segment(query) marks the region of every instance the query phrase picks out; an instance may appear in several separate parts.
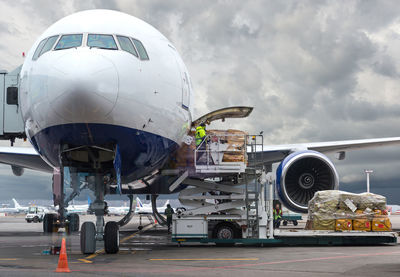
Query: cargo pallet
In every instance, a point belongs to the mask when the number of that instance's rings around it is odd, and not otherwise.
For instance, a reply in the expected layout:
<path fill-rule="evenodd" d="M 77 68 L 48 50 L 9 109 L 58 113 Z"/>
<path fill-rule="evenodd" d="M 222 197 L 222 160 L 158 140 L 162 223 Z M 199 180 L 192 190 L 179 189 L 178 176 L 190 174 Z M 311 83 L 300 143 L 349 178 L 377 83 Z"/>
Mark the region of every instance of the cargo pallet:
<path fill-rule="evenodd" d="M 345 232 L 323 231 L 301 230 L 276 230 L 273 239 L 268 238 L 266 239 L 246 238 L 238 239 L 222 239 L 200 238 L 185 238 L 178 236 L 172 238 L 172 242 L 176 242 L 180 245 L 186 243 L 201 243 L 205 244 L 212 243 L 222 245 L 231 245 L 235 244 L 240 245 L 276 246 L 299 246 L 303 245 L 326 246 L 345 246 L 368 245 L 397 244 L 397 238 L 398 236 L 396 232 L 367 232 L 351 231 Z"/>
<path fill-rule="evenodd" d="M 205 244 L 212 243 L 222 245 L 233 245 L 231 244 L 244 245 L 269 246 L 347 246 L 368 245 L 370 246 L 388 244 L 397 244 L 397 238 L 396 233 L 391 232 L 389 233 L 382 234 L 375 236 L 366 236 L 358 234 L 337 234 L 333 236 L 306 236 L 280 237 L 276 237 L 273 239 L 224 239 L 178 238 L 173 238 L 171 242 L 175 242 L 180 245 L 186 243 L 201 243 Z"/>

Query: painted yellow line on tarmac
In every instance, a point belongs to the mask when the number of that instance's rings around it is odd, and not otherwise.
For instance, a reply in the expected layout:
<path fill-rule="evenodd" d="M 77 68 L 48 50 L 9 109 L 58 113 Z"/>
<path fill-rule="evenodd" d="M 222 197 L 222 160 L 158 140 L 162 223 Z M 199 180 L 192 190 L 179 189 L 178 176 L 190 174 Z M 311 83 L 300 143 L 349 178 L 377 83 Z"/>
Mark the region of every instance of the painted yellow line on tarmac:
<path fill-rule="evenodd" d="M 147 230 L 150 229 L 155 226 L 155 224 L 151 224 L 149 225 L 148 225 L 141 230 L 134 233 L 120 240 L 120 243 L 126 242 L 128 240 L 132 238 L 138 234 L 139 233 Z"/>
<path fill-rule="evenodd" d="M 128 240 L 140 233 L 149 229 L 150 229 L 156 225 L 157 224 L 149 224 L 141 230 L 134 233 L 120 240 L 120 243 L 126 242 Z M 89 260 L 92 259 L 96 257 L 100 254 L 106 253 L 104 248 L 102 249 L 95 252 L 95 253 L 88 256 L 83 259 L 79 259 L 77 260 L 86 263 L 91 263 L 93 262 Z"/>
<path fill-rule="evenodd" d="M 180 259 L 148 259 L 151 261 L 249 261 L 260 260 L 257 258 L 213 258 L 192 258 L 194 259 L 187 258 L 184 258 Z"/>
<path fill-rule="evenodd" d="M 21 259 L 15 258 L 0 258 L 0 261 L 14 261 L 19 260 Z"/>
<path fill-rule="evenodd" d="M 78 259 L 78 261 L 85 263 L 92 263 L 94 262 L 86 259 Z"/>

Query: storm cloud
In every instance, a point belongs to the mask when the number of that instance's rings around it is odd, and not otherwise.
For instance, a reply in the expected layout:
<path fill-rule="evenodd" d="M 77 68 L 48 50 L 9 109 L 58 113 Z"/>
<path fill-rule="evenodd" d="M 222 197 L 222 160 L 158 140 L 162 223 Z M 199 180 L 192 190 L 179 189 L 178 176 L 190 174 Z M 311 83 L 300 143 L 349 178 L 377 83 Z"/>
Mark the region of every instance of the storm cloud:
<path fill-rule="evenodd" d="M 80 10 L 102 8 L 119 10 L 140 18 L 151 24 L 168 37 L 178 50 L 189 70 L 196 95 L 194 118 L 212 110 L 233 105 L 247 105 L 255 107 L 253 114 L 246 120 L 228 120 L 224 124 L 218 123 L 212 127 L 244 129 L 250 133 L 264 132 L 266 144 L 275 144 L 395 136 L 399 136 L 400 96 L 399 66 L 400 54 L 400 7 L 396 1 L 181 1 L 11 1 L 0 1 L 0 68 L 11 70 L 23 62 L 21 53 L 28 50 L 39 35 L 50 25 L 62 17 Z M 400 147 L 349 152 L 345 161 L 335 161 L 345 189 L 359 191 L 365 179 L 364 169 L 371 168 L 375 170 L 371 180 L 375 191 L 380 187 L 392 203 L 400 201 L 400 187 L 396 184 L 400 177 Z M 9 179 L 4 172 L 1 183 L 13 185 L 14 177 Z M 44 181 L 43 177 L 30 173 L 30 178 Z"/>

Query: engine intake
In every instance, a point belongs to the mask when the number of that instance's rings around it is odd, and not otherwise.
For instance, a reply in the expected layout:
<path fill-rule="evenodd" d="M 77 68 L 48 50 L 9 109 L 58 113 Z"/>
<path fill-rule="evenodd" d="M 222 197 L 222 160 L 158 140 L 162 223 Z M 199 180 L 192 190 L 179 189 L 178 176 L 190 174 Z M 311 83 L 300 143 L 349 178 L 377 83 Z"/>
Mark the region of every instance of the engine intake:
<path fill-rule="evenodd" d="M 315 151 L 303 151 L 299 152 L 295 152 L 288 156 L 282 161 L 277 170 L 277 188 L 278 194 L 281 200 L 286 207 L 294 211 L 304 213 L 308 212 L 308 203 L 317 191 L 326 190 L 337 189 L 339 184 L 339 179 L 338 174 L 332 162 L 324 155 Z"/>

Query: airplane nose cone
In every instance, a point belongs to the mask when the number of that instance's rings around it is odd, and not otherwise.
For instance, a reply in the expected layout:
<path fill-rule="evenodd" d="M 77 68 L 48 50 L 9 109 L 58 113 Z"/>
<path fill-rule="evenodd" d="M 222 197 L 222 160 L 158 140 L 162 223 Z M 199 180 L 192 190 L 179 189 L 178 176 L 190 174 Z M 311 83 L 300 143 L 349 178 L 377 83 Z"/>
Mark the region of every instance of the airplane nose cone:
<path fill-rule="evenodd" d="M 100 121 L 110 113 L 113 109 L 117 99 L 119 87 L 118 80 L 118 74 L 113 63 L 106 57 L 89 50 L 85 53 L 79 52 L 71 52 L 62 56 L 53 64 L 49 74 L 48 83 L 48 98 L 50 105 L 55 113 L 69 123 L 90 122 Z"/>

